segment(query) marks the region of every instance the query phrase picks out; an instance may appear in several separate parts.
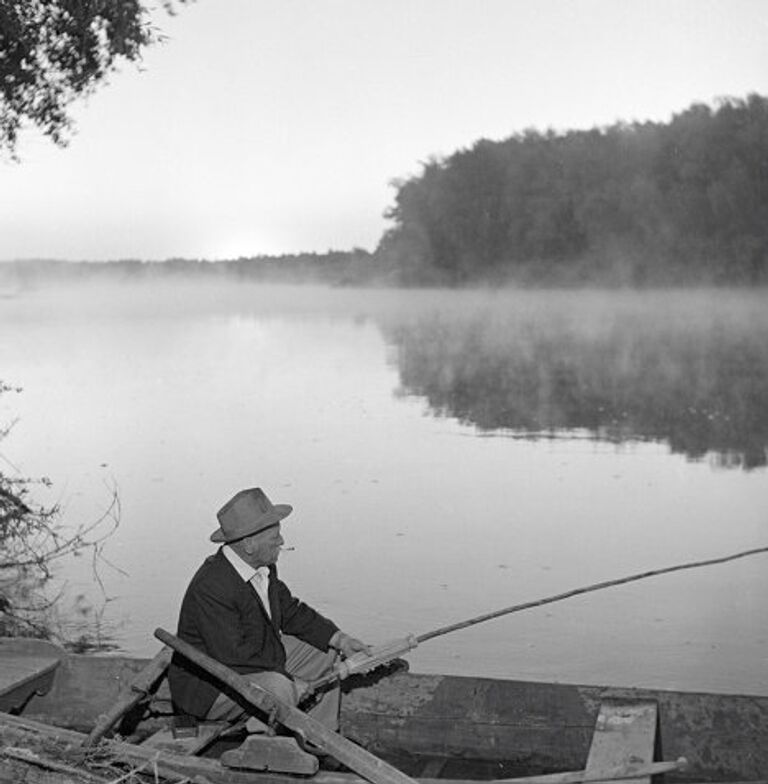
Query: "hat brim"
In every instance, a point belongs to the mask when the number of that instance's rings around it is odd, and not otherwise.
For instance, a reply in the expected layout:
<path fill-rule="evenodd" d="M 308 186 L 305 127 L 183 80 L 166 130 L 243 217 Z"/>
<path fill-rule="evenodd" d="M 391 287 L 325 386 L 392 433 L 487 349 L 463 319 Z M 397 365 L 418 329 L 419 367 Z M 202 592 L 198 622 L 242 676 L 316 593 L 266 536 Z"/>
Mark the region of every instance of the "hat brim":
<path fill-rule="evenodd" d="M 271 510 L 238 531 L 232 531 L 228 537 L 221 528 L 216 529 L 210 536 L 210 541 L 218 543 L 230 543 L 258 533 L 277 524 L 291 513 L 293 509 L 292 505 L 284 504 L 275 504 Z"/>

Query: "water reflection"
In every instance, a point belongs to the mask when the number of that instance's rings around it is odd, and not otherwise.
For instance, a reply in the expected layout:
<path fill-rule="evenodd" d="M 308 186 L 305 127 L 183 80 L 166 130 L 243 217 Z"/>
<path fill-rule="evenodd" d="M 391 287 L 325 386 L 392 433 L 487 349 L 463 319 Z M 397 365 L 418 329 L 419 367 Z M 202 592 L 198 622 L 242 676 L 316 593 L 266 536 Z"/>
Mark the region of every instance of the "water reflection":
<path fill-rule="evenodd" d="M 121 570 L 103 573 L 108 605 L 93 579 L 90 558 L 60 564 L 69 599 L 85 593 L 125 652 L 149 657 L 157 651 L 151 628 L 174 628 L 184 586 L 211 549 L 208 537 L 220 501 L 238 488 L 259 482 L 297 509 L 288 532 L 294 550 L 281 558 L 281 570 L 298 594 L 367 640 L 382 641 L 425 631 L 505 606 L 643 570 L 758 547 L 765 543 L 766 471 L 711 471 L 709 465 L 681 460 L 653 442 L 622 449 L 580 443 L 562 433 L 617 438 L 681 439 L 696 411 L 718 412 L 696 450 L 720 449 L 746 465 L 745 454 L 764 456 L 767 313 L 765 293 L 660 293 L 385 291 L 222 284 L 218 287 L 158 285 L 26 294 L 0 307 L 0 365 L 4 379 L 24 387 L 23 395 L 0 398 L 0 420 L 20 419 L 2 448 L 24 476 L 50 476 L 53 485 L 38 502 L 61 503 L 67 524 L 89 521 L 103 511 L 105 483 L 119 487 L 123 517 L 105 555 Z M 420 672 L 768 694 L 765 662 L 768 574 L 761 558 L 606 592 L 469 629 L 417 649 L 408 660 Z M 342 554 L 343 568 L 328 568 L 329 542 Z M 423 417 L 424 401 L 451 420 Z M 474 432 L 502 434 L 500 438 L 473 438 Z M 553 442 L 527 440 L 552 434 Z M 393 399 L 397 387 L 410 398 Z"/>
<path fill-rule="evenodd" d="M 708 454 L 717 465 L 750 469 L 766 466 L 768 433 L 768 323 L 748 308 L 720 303 L 719 308 L 689 310 L 677 299 L 662 300 L 651 306 L 613 304 L 576 309 L 509 307 L 509 301 L 456 314 L 437 311 L 410 321 L 389 324 L 384 331 L 394 346 L 404 395 L 423 395 L 434 415 L 452 417 L 486 432 L 502 430 L 528 438 L 551 437 L 564 432 L 582 431 L 594 438 L 615 441 L 650 440 L 666 442 L 671 450 L 697 460 Z"/>

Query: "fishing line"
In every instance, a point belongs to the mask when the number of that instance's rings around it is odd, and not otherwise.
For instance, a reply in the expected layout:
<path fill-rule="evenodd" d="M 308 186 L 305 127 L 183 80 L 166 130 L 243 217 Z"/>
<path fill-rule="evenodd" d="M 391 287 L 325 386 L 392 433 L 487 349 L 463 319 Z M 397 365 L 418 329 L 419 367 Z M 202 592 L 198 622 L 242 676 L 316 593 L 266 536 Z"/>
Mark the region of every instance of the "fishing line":
<path fill-rule="evenodd" d="M 561 593 L 511 606 L 438 628 L 420 635 L 412 635 L 373 647 L 368 654 L 361 652 L 341 662 L 335 667 L 334 672 L 315 681 L 311 685 L 313 691 L 355 673 L 366 672 L 380 665 L 385 664 L 417 647 L 421 643 L 431 639 L 506 615 L 565 600 L 577 596 L 665 574 L 720 564 L 758 554 L 768 552 L 768 545 L 724 556 L 685 563 L 646 571 L 577 588 Z"/>
<path fill-rule="evenodd" d="M 768 545 L 725 556 L 675 565 L 642 572 L 620 578 L 605 581 L 574 589 L 547 597 L 511 606 L 475 617 L 471 619 L 444 626 L 434 630 L 415 637 L 415 641 L 419 643 L 440 636 L 508 614 L 564 600 L 576 596 L 673 572 L 720 564 L 758 554 L 768 552 Z"/>

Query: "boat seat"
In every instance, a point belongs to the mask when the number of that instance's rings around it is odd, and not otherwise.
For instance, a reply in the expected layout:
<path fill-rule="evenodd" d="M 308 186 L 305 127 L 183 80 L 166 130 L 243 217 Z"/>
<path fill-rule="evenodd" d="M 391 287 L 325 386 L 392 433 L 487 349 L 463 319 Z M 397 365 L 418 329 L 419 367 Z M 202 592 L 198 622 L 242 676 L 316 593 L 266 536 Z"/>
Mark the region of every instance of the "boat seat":
<path fill-rule="evenodd" d="M 25 652 L 10 651 L 2 650 L 0 654 L 0 710 L 8 712 L 20 707 L 34 694 L 45 694 L 52 686 L 55 671 L 60 661 L 58 657 L 46 654 L 40 655 L 31 655 Z"/>
<path fill-rule="evenodd" d="M 636 701 L 610 700 L 601 703 L 585 768 L 586 772 L 591 776 L 598 776 L 600 772 L 618 768 L 642 765 L 655 761 L 655 755 L 660 749 L 657 741 L 658 709 L 656 702 L 650 701 Z M 623 779 L 620 784 L 651 784 L 651 776 Z M 610 778 L 604 783 L 609 784 Z"/>
<path fill-rule="evenodd" d="M 220 759 L 222 765 L 229 768 L 258 771 L 267 771 L 311 776 L 319 771 L 319 758 L 301 748 L 294 737 L 285 737 L 260 734 L 254 734 L 247 737 L 239 747 L 224 752 Z"/>

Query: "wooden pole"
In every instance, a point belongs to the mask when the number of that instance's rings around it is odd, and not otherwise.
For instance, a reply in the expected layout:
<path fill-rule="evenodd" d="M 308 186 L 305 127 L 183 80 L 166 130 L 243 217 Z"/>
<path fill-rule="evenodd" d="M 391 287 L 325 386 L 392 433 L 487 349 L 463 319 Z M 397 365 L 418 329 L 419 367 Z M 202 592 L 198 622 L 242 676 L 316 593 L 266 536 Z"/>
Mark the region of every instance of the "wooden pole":
<path fill-rule="evenodd" d="M 515 605 L 436 629 L 414 637 L 418 643 L 509 614 L 536 607 L 560 601 L 579 595 L 632 582 L 678 571 L 719 564 L 757 554 L 768 552 L 768 547 L 760 547 L 726 556 L 692 562 L 651 570 L 574 589 L 548 597 Z"/>
<path fill-rule="evenodd" d="M 597 771 L 589 771 L 583 770 L 536 775 L 522 778 L 496 780 L 491 784 L 593 784 L 597 782 L 611 782 L 648 777 L 684 769 L 688 763 L 684 757 L 674 761 L 665 761 L 642 764 L 615 766 L 608 769 Z"/>
<path fill-rule="evenodd" d="M 269 692 L 257 686 L 229 668 L 159 627 L 154 633 L 158 639 L 233 689 L 257 708 L 275 716 L 278 721 L 333 756 L 339 761 L 374 784 L 415 784 L 414 780 L 392 766 L 336 733 L 292 705 L 282 701 Z"/>
<path fill-rule="evenodd" d="M 117 721 L 146 696 L 149 690 L 158 678 L 164 673 L 170 662 L 173 652 L 172 648 L 164 647 L 155 656 L 137 675 L 131 682 L 128 688 L 122 692 L 112 707 L 105 713 L 100 715 L 93 729 L 84 742 L 84 746 L 92 746 L 117 723 Z"/>
<path fill-rule="evenodd" d="M 310 691 L 314 692 L 332 683 L 343 679 L 354 673 L 365 672 L 405 654 L 425 641 L 507 615 L 565 600 L 576 596 L 678 571 L 719 564 L 754 555 L 768 552 L 768 547 L 760 547 L 731 555 L 655 569 L 574 589 L 547 597 L 507 607 L 435 629 L 424 633 L 389 642 L 374 648 L 371 655 L 357 654 L 341 663 L 333 672 L 310 683 Z"/>

